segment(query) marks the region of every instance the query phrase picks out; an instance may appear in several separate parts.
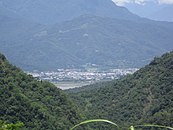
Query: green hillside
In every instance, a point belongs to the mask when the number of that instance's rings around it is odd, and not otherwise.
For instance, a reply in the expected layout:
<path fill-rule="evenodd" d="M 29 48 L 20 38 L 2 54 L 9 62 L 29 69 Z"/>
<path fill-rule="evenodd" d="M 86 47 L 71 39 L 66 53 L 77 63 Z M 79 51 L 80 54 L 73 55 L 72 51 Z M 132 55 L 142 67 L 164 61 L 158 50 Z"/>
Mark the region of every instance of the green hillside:
<path fill-rule="evenodd" d="M 75 124 L 80 121 L 81 121 L 81 117 L 78 113 L 78 111 L 76 107 L 66 95 L 64 92 L 57 88 L 53 84 L 43 81 L 39 81 L 35 79 L 31 76 L 26 74 L 18 68 L 12 65 L 6 60 L 5 56 L 0 54 L 0 120 L 5 121 L 8 123 L 15 123 L 19 121 L 24 123 L 25 129 L 30 130 L 28 129 L 39 130 L 67 130 Z"/>
<path fill-rule="evenodd" d="M 147 124 L 145 123 L 164 125 L 173 127 L 173 77 L 173 52 L 165 54 L 160 58 L 156 58 L 149 64 L 132 75 L 129 75 L 121 79 L 110 82 L 98 84 L 91 89 L 89 85 L 86 89 L 75 90 L 68 93 L 71 99 L 61 90 L 49 83 L 44 81 L 39 81 L 24 73 L 19 69 L 12 65 L 6 60 L 5 56 L 0 54 L 0 121 L 7 121 L 7 123 L 15 123 L 19 121 L 23 122 L 26 130 L 30 129 L 39 130 L 37 129 L 50 130 L 69 130 L 71 127 L 85 119 L 89 119 L 102 118 L 110 120 L 120 125 L 118 126 L 129 127 L 130 125 L 143 124 Z M 99 130 L 103 129 L 112 130 L 115 128 L 105 124 L 95 123 L 97 124 L 92 124 L 90 129 Z M 84 130 L 86 128 L 80 128 L 80 130 Z M 73 103 L 75 102 L 77 106 Z"/>
<path fill-rule="evenodd" d="M 132 75 L 129 75 L 119 80 L 109 82 L 109 84 L 97 89 L 91 89 L 87 88 L 86 90 L 79 91 L 68 91 L 73 99 L 87 116 L 88 119 L 98 118 L 102 118 L 111 120 L 122 126 L 127 126 L 139 124 L 145 124 L 147 123 L 152 124 L 156 124 L 169 126 L 173 126 L 173 52 L 164 54 L 161 58 L 156 58 L 148 65 L 138 71 Z M 98 126 L 97 129 L 105 128 L 110 129 L 105 126 Z"/>

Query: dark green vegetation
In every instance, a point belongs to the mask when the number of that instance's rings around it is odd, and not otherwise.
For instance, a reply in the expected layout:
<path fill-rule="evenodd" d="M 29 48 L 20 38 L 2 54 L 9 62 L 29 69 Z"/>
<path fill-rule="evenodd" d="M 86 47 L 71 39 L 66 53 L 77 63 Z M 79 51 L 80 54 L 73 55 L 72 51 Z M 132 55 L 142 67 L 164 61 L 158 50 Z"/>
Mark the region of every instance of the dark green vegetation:
<path fill-rule="evenodd" d="M 75 124 L 81 121 L 81 117 L 78 112 L 77 108 L 75 106 L 66 95 L 63 91 L 57 88 L 50 83 L 43 81 L 39 81 L 28 75 L 24 73 L 21 70 L 10 64 L 8 62 L 4 56 L 0 54 L 0 120 L 5 121 L 8 123 L 15 123 L 19 121 L 24 123 L 24 129 L 47 130 L 67 130 Z"/>
<path fill-rule="evenodd" d="M 98 118 L 107 119 L 114 122 L 120 126 L 125 126 L 121 129 L 125 129 L 132 125 L 134 126 L 140 124 L 154 124 L 168 126 L 173 126 L 173 75 L 173 52 L 164 54 L 161 58 L 156 58 L 149 64 L 132 75 L 125 76 L 119 80 L 98 84 L 84 88 L 67 91 L 72 100 L 72 102 L 64 92 L 47 82 L 43 81 L 39 81 L 24 73 L 19 69 L 9 64 L 4 55 L 0 55 L 0 120 L 4 121 L 8 124 L 12 124 L 8 127 L 17 127 L 19 126 L 14 124 L 19 121 L 24 122 L 24 129 L 39 129 L 48 130 L 46 129 L 55 130 L 68 130 L 80 122 L 84 119 L 94 119 Z M 98 130 L 102 129 L 111 130 L 115 129 L 115 127 L 104 123 L 96 123 L 90 125 L 90 130 Z M 80 130 L 84 130 L 86 128 L 80 128 Z M 5 123 L 0 122 L 2 126 Z M 77 107 L 73 104 L 76 103 Z"/>
<path fill-rule="evenodd" d="M 165 22 L 157 22 L 141 18 L 130 13 L 127 9 L 116 6 L 111 0 L 54 0 L 49 1 L 45 0 L 0 0 L 0 51 L 4 53 L 11 62 L 25 70 L 51 70 L 59 68 L 76 67 L 80 67 L 88 63 L 100 65 L 98 67 L 116 67 L 120 68 L 139 67 L 144 65 L 150 61 L 154 57 L 162 54 L 173 49 L 173 43 L 172 45 L 173 37 L 172 38 L 173 30 L 173 23 Z"/>
<path fill-rule="evenodd" d="M 70 91 L 69 94 L 78 105 L 81 109 L 84 114 L 86 114 L 88 120 L 89 119 L 102 118 L 107 119 L 116 123 L 120 125 L 120 126 L 124 126 L 128 127 L 132 125 L 143 124 L 155 124 L 169 126 L 173 127 L 173 52 L 164 54 L 161 58 L 156 58 L 148 65 L 138 71 L 132 75 L 125 76 L 124 78 L 115 81 L 109 82 L 109 84 L 97 89 L 91 89 L 87 88 L 86 90 L 81 88 L 80 91 Z M 98 125 L 96 129 L 112 129 L 105 126 Z M 93 126 L 96 127 L 96 125 Z"/>

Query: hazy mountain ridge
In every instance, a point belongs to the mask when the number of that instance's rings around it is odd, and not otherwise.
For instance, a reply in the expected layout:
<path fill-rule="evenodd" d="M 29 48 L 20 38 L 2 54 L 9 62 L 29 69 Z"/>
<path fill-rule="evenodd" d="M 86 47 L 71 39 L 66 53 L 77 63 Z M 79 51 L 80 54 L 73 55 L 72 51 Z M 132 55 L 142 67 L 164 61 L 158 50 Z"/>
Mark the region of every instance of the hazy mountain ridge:
<path fill-rule="evenodd" d="M 173 8 L 173 4 L 162 4 L 157 2 L 151 1 L 146 1 L 145 4 L 129 3 L 125 4 L 124 6 L 129 9 L 129 10 L 135 14 L 140 15 L 138 16 L 144 17 L 155 20 L 160 21 L 168 21 L 173 22 L 173 14 L 172 16 Z"/>
<path fill-rule="evenodd" d="M 136 16 L 130 13 L 126 8 L 117 6 L 110 0 L 72 0 L 50 0 L 52 1 L 44 0 L 36 0 L 38 1 L 30 0 L 12 0 L 14 1 L 6 0 L 1 0 L 1 5 L 16 13 L 22 17 L 29 20 L 30 21 L 39 23 L 44 24 L 52 24 L 59 23 L 65 21 L 70 20 L 81 15 L 88 14 L 100 16 L 104 17 L 108 17 L 126 19 L 140 19 Z"/>
<path fill-rule="evenodd" d="M 47 70 L 60 68 L 73 67 L 80 67 L 87 63 L 95 64 L 103 66 L 113 66 L 118 68 L 129 67 L 138 67 L 143 65 L 149 62 L 152 57 L 159 55 L 173 48 L 172 41 L 173 25 L 172 23 L 156 22 L 152 21 L 136 22 L 125 20 L 106 18 L 95 16 L 88 15 L 84 15 L 79 17 L 61 24 L 57 24 L 52 27 L 44 28 L 45 27 L 37 28 L 37 27 L 33 29 L 37 30 L 33 32 L 31 28 L 31 33 L 27 31 L 18 31 L 23 35 L 29 35 L 23 38 L 19 36 L 20 40 L 15 40 L 8 42 L 10 38 L 7 38 L 7 42 L 1 42 L 1 51 L 6 54 L 9 59 L 26 70 L 31 70 L 35 69 L 40 70 Z M 127 56 L 127 52 L 129 53 Z"/>
<path fill-rule="evenodd" d="M 133 74 L 134 75 L 126 76 L 120 80 L 116 80 L 103 85 L 101 88 L 89 89 L 89 85 L 85 91 L 84 87 L 82 91 L 76 91 L 70 90 L 71 94 L 70 94 L 73 99 L 83 111 L 87 116 L 89 118 L 105 118 L 113 121 L 119 124 L 126 125 L 145 124 L 149 123 L 150 124 L 158 124 L 163 125 L 172 126 L 173 116 L 173 100 L 172 96 L 173 92 L 172 90 L 173 74 L 172 70 L 173 64 L 173 52 L 165 54 L 160 58 L 156 58 L 148 65 Z M 110 127 L 102 126 L 98 126 L 97 129 L 102 128 L 111 129 Z"/>
<path fill-rule="evenodd" d="M 167 5 L 167 6 L 160 9 L 155 12 L 148 17 L 152 17 L 154 20 L 165 21 L 169 21 L 173 22 L 173 14 L 172 16 L 173 9 L 173 5 Z"/>
<path fill-rule="evenodd" d="M 36 8 L 38 6 L 54 6 L 49 10 L 57 10 L 57 8 L 52 8 L 57 5 L 60 6 L 66 4 L 70 5 L 72 1 L 64 2 L 64 0 L 58 1 L 51 1 L 50 5 L 46 5 L 47 0 L 41 1 L 36 1 L 30 0 L 26 1 L 18 0 L 17 1 L 1 0 L 0 6 L 2 6 L 0 14 L 0 28 L 1 26 L 0 35 L 0 51 L 4 53 L 12 63 L 21 67 L 25 70 L 53 70 L 59 68 L 72 68 L 74 67 L 79 68 L 84 65 L 89 64 L 97 64 L 98 66 L 122 68 L 135 67 L 141 67 L 150 61 L 152 57 L 160 55 L 172 49 L 173 47 L 172 43 L 173 39 L 172 37 L 173 31 L 173 23 L 165 22 L 158 22 L 145 19 L 136 16 L 130 13 L 127 9 L 116 6 L 111 0 L 93 1 L 76 0 L 73 4 L 80 7 L 80 4 L 84 4 L 81 8 L 83 9 L 86 1 L 95 11 L 88 9 L 84 9 L 85 10 L 91 11 L 90 14 L 80 16 L 64 22 L 49 26 L 44 26 L 32 22 L 37 22 L 31 19 L 27 21 L 27 13 L 26 17 L 21 15 L 20 12 L 26 6 L 30 9 L 34 8 L 39 12 L 44 8 Z M 110 18 L 112 14 L 117 16 L 117 18 Z M 104 12 L 103 7 L 107 7 L 108 11 Z M 45 20 L 44 23 L 48 18 L 43 12 Z M 100 14 L 94 12 L 101 12 L 100 16 L 95 16 Z M 84 11 L 80 14 L 88 13 Z M 28 11 L 27 12 L 32 14 L 32 12 Z M 58 21 L 54 20 L 52 21 L 56 22 Z"/>

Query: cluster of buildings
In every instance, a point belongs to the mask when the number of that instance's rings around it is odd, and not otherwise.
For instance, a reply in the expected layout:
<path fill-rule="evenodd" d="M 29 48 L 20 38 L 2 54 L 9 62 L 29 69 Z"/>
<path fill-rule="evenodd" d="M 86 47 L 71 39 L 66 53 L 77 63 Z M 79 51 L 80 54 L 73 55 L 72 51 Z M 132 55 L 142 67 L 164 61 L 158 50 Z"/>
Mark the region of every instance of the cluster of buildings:
<path fill-rule="evenodd" d="M 33 76 L 42 80 L 47 80 L 52 82 L 69 81 L 96 81 L 111 80 L 116 79 L 120 77 L 125 75 L 134 73 L 134 72 L 138 70 L 135 68 L 131 68 L 127 69 L 111 69 L 104 71 L 103 71 L 96 69 L 92 70 L 78 69 L 57 69 L 56 71 L 38 72 L 30 72 L 29 74 L 33 75 Z"/>

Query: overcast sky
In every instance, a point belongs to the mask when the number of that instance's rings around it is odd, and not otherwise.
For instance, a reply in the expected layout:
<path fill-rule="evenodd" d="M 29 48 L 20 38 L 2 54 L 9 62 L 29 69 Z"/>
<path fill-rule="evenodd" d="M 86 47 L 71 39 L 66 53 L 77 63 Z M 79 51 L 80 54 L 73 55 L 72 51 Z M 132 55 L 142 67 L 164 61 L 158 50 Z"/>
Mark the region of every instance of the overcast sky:
<path fill-rule="evenodd" d="M 126 3 L 134 3 L 141 4 L 145 4 L 145 2 L 150 1 L 157 2 L 155 3 L 162 4 L 173 4 L 173 0 L 111 0 L 113 1 L 118 5 L 124 5 Z"/>

